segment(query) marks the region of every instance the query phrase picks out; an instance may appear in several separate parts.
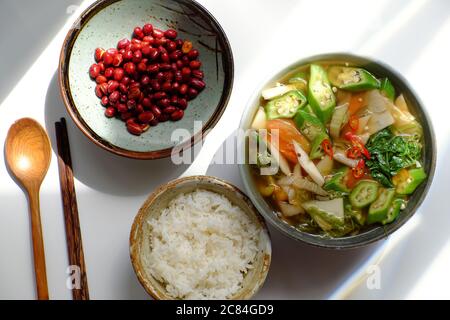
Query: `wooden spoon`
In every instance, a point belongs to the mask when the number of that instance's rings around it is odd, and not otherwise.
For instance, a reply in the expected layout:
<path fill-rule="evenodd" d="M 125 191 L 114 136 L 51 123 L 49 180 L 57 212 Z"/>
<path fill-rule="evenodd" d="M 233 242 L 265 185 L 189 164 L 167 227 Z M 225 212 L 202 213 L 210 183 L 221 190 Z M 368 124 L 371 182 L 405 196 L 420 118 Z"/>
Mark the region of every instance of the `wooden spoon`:
<path fill-rule="evenodd" d="M 42 126 L 34 120 L 28 118 L 24 118 L 14 123 L 11 127 L 8 133 L 5 144 L 5 156 L 7 164 L 11 172 L 15 177 L 20 185 L 22 185 L 28 196 L 28 200 L 30 208 L 33 249 L 38 300 L 49 300 L 47 281 L 44 248 L 41 225 L 39 199 L 39 195 L 40 187 L 49 167 L 51 159 L 51 149 L 48 136 Z"/>

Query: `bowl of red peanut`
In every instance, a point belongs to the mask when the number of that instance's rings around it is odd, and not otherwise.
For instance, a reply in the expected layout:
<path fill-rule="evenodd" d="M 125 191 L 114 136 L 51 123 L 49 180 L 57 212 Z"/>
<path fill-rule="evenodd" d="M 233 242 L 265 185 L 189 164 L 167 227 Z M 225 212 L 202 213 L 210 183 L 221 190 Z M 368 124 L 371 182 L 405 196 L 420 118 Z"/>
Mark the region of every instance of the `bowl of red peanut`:
<path fill-rule="evenodd" d="M 61 53 L 59 69 L 59 80 L 62 97 L 70 116 L 81 131 L 95 144 L 117 155 L 138 159 L 155 159 L 169 157 L 175 147 L 179 149 L 188 148 L 201 139 L 218 122 L 226 107 L 232 90 L 234 69 L 231 47 L 223 30 L 217 21 L 204 7 L 191 0 L 169 1 L 147 0 L 100 0 L 84 11 L 67 35 Z"/>

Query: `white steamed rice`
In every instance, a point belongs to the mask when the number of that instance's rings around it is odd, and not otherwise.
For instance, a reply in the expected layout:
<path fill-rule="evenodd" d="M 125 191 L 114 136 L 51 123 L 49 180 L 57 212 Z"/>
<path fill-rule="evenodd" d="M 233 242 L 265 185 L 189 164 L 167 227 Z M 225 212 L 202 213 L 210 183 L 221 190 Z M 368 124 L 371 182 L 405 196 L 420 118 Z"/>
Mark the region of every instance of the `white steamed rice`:
<path fill-rule="evenodd" d="M 258 252 L 258 244 L 261 228 L 255 223 L 239 208 L 235 206 L 224 196 L 205 190 L 198 190 L 191 193 L 180 195 L 170 202 L 167 208 L 163 210 L 161 214 L 148 220 L 150 249 L 146 258 L 147 270 L 159 281 L 164 284 L 170 296 L 179 299 L 225 299 L 231 297 L 241 289 L 243 281 L 245 275 L 252 266 Z"/>

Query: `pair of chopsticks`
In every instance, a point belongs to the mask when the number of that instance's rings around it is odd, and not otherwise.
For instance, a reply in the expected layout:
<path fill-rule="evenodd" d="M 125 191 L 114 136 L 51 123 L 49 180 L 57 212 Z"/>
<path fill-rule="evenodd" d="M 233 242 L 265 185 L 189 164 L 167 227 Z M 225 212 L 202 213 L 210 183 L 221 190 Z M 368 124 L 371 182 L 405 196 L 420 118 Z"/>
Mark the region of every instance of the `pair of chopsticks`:
<path fill-rule="evenodd" d="M 75 272 L 73 276 L 79 276 L 78 282 L 76 279 L 72 290 L 73 300 L 89 300 L 89 294 L 82 242 L 80 226 L 73 174 L 71 156 L 66 121 L 63 117 L 60 121 L 55 123 L 58 153 L 58 164 L 62 199 L 64 210 L 65 225 L 69 262 L 70 266 L 76 267 L 79 272 Z M 76 284 L 79 284 L 78 288 Z"/>

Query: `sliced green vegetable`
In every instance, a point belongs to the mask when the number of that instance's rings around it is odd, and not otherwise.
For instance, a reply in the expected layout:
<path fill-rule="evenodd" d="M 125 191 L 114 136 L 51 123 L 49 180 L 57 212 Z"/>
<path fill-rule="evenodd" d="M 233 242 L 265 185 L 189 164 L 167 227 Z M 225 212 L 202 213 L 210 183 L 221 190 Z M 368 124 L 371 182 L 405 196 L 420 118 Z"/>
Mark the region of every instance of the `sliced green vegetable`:
<path fill-rule="evenodd" d="M 395 189 L 388 189 L 382 188 L 376 200 L 371 205 L 369 209 L 367 220 L 368 224 L 378 223 L 382 222 L 388 218 L 388 213 L 395 195 Z"/>
<path fill-rule="evenodd" d="M 328 71 L 328 75 L 329 79 L 333 86 L 343 90 L 354 91 L 363 91 L 371 89 L 376 89 L 380 88 L 380 82 L 376 77 L 366 70 L 361 68 L 338 66 L 331 66 Z"/>
<path fill-rule="evenodd" d="M 305 93 L 307 92 L 308 84 L 308 77 L 306 73 L 304 72 L 298 72 L 300 73 L 296 73 L 293 77 L 288 80 L 289 84 L 293 85 L 299 90 L 300 90 Z"/>
<path fill-rule="evenodd" d="M 307 212 L 321 228 L 321 229 L 325 231 L 329 231 L 334 229 L 338 229 L 343 227 L 345 222 L 344 211 L 343 198 L 336 199 L 327 201 L 312 201 L 306 202 L 302 205 Z"/>
<path fill-rule="evenodd" d="M 396 94 L 394 86 L 388 78 L 383 78 L 381 81 L 381 85 L 380 89 L 383 95 L 385 96 L 393 102 L 395 99 Z"/>
<path fill-rule="evenodd" d="M 345 214 L 351 217 L 358 225 L 363 226 L 364 226 L 367 220 L 367 214 L 363 212 L 363 210 L 352 207 L 352 205 L 350 204 L 346 204 L 345 207 Z"/>
<path fill-rule="evenodd" d="M 330 190 L 332 191 L 336 191 L 344 193 L 350 193 L 351 191 L 347 186 L 347 181 L 349 176 L 350 170 L 348 167 L 344 167 L 340 169 L 331 177 L 331 179 L 326 182 L 323 188 L 328 191 Z"/>
<path fill-rule="evenodd" d="M 405 200 L 398 198 L 399 199 L 394 199 L 394 200 L 388 212 L 387 217 L 386 219 L 382 221 L 382 224 L 385 225 L 391 223 L 396 220 L 405 203 Z"/>
<path fill-rule="evenodd" d="M 300 82 L 305 83 L 309 82 L 307 80 L 308 76 L 306 72 L 298 72 L 289 79 L 288 82 L 292 84 L 298 83 Z"/>
<path fill-rule="evenodd" d="M 298 111 L 294 119 L 296 126 L 305 137 L 312 143 L 319 135 L 326 133 L 326 129 L 320 120 L 314 115 L 309 113 L 304 109 Z"/>
<path fill-rule="evenodd" d="M 403 195 L 407 195 L 412 194 L 423 181 L 428 177 L 423 168 L 416 168 L 418 169 L 402 170 L 393 178 L 394 185 L 396 186 L 396 193 Z"/>
<path fill-rule="evenodd" d="M 316 119 L 317 117 L 314 112 L 314 111 L 311 106 L 312 105 L 308 104 L 300 110 L 304 111 L 309 114 L 315 117 Z"/>
<path fill-rule="evenodd" d="M 378 183 L 374 181 L 366 180 L 361 180 L 355 187 L 351 193 L 349 198 L 351 203 L 353 207 L 358 208 L 363 208 L 369 205 L 376 200 L 378 193 Z"/>
<path fill-rule="evenodd" d="M 276 98 L 268 102 L 265 108 L 268 121 L 271 120 L 281 118 L 293 118 L 299 109 L 304 106 L 307 102 L 306 97 L 298 90 L 293 90 L 289 92 L 278 98 Z"/>
<path fill-rule="evenodd" d="M 332 116 L 334 109 L 336 105 L 336 99 L 333 92 L 325 70 L 319 65 L 312 64 L 310 67 L 310 77 L 308 95 L 308 100 L 312 108 L 319 119 L 324 123 L 328 123 Z"/>
<path fill-rule="evenodd" d="M 325 133 L 321 133 L 315 138 L 311 146 L 310 159 L 312 160 L 316 159 L 321 158 L 324 154 L 322 146 L 322 142 L 327 139 L 329 139 L 328 135 Z"/>

